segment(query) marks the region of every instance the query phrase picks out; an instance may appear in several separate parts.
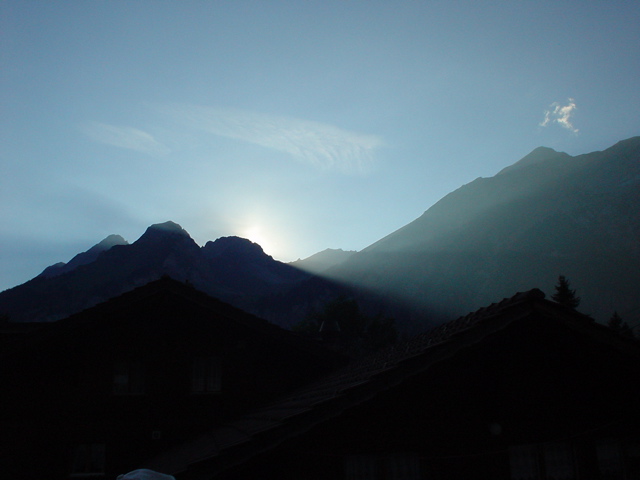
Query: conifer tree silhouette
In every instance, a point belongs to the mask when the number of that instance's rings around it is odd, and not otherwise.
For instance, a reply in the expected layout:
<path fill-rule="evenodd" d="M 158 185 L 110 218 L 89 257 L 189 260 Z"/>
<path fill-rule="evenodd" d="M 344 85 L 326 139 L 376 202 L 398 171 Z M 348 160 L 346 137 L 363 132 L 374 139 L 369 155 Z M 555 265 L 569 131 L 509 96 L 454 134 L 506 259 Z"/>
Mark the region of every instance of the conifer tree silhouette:
<path fill-rule="evenodd" d="M 617 312 L 618 311 L 614 311 L 613 315 L 611 317 L 608 322 L 608 326 L 612 329 L 619 332 L 622 326 L 622 319 Z"/>
<path fill-rule="evenodd" d="M 624 336 L 630 337 L 634 337 L 633 331 L 629 325 L 624 321 L 615 310 L 612 316 L 608 322 L 608 326 L 613 330 Z"/>
<path fill-rule="evenodd" d="M 558 276 L 558 282 L 555 287 L 556 293 L 552 294 L 552 299 L 558 303 L 568 307 L 572 309 L 576 309 L 580 303 L 580 297 L 576 296 L 576 291 L 571 289 L 569 280 L 563 275 Z"/>

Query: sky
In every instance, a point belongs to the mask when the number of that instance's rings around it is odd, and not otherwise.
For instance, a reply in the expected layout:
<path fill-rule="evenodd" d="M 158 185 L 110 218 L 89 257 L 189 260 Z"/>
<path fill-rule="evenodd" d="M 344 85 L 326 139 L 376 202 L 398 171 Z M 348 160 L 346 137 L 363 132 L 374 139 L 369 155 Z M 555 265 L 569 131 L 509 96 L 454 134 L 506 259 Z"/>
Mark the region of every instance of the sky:
<path fill-rule="evenodd" d="M 72 258 L 114 232 L 133 243 L 150 225 L 171 220 L 185 228 L 199 245 L 223 236 L 235 235 L 252 239 L 277 260 L 292 261 L 328 248 L 360 250 L 415 219 L 446 194 L 478 177 L 490 177 L 541 145 L 575 155 L 608 148 L 616 142 L 640 134 L 640 1 L 316 1 L 30 1 L 2 0 L 0 7 L 0 291 L 25 282 L 49 265 Z"/>

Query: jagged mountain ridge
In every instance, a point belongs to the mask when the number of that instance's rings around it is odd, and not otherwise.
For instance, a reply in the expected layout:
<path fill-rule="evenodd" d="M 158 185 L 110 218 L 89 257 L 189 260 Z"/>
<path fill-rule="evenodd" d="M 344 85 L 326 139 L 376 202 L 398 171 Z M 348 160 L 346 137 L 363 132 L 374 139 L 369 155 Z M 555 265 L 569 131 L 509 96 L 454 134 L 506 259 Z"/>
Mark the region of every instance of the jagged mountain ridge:
<path fill-rule="evenodd" d="M 547 148 L 538 148 L 518 162 L 489 178 L 479 178 L 447 195 L 416 220 L 369 246 L 329 272 L 333 278 L 370 289 L 385 297 L 396 298 L 420 310 L 429 309 L 447 317 L 466 313 L 518 291 L 538 287 L 551 292 L 559 274 L 567 275 L 584 299 L 581 310 L 603 321 L 615 310 L 633 321 L 640 320 L 640 186 L 640 136 L 620 142 L 606 150 L 573 157 Z"/>
<path fill-rule="evenodd" d="M 138 240 L 130 245 L 120 237 L 111 236 L 85 252 L 78 255 L 66 265 L 49 267 L 40 275 L 24 284 L 0 293 L 0 310 L 13 321 L 50 321 L 59 319 L 113 297 L 165 275 L 190 283 L 201 290 L 225 301 L 250 310 L 255 299 L 307 279 L 309 275 L 286 264 L 277 261 L 265 253 L 260 246 L 248 240 L 237 237 L 223 237 L 200 248 L 181 226 L 173 222 L 151 225 Z"/>

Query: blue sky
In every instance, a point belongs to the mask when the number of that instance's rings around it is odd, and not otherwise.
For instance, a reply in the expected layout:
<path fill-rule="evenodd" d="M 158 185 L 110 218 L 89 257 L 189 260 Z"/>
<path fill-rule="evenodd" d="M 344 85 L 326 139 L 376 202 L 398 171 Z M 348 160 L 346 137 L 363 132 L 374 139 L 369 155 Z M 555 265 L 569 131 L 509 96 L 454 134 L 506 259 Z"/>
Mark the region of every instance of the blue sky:
<path fill-rule="evenodd" d="M 238 235 L 257 241 L 273 257 L 288 262 L 327 248 L 361 249 L 418 217 L 442 196 L 480 176 L 489 177 L 541 145 L 575 155 L 609 147 L 616 141 L 640 134 L 640 2 L 528 1 L 214 1 L 3 1 L 0 5 L 0 290 L 25 282 L 51 264 L 69 259 L 114 232 L 133 243 L 150 224 L 172 220 L 182 225 L 200 245 L 221 236 Z"/>

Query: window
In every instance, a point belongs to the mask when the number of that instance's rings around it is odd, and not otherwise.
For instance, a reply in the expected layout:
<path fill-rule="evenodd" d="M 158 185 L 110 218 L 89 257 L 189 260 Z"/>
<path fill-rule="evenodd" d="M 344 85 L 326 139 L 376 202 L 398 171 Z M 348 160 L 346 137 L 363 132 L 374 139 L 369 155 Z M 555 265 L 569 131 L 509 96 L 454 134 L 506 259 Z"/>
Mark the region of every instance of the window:
<path fill-rule="evenodd" d="M 522 445 L 524 446 L 511 447 L 509 450 L 511 477 L 512 480 L 534 480 L 538 478 L 538 472 L 537 449 L 535 445 Z"/>
<path fill-rule="evenodd" d="M 618 442 L 614 440 L 602 440 L 597 443 L 596 450 L 598 467 L 602 478 L 608 480 L 622 480 L 624 477 L 623 460 L 623 456 Z"/>
<path fill-rule="evenodd" d="M 417 480 L 421 478 L 420 473 L 420 460 L 417 456 L 411 455 L 398 455 L 385 458 L 385 470 L 387 475 L 386 478 L 390 480 Z"/>
<path fill-rule="evenodd" d="M 221 388 L 221 366 L 218 357 L 199 357 L 195 358 L 192 365 L 191 380 L 191 389 L 192 393 L 213 393 L 220 392 Z"/>
<path fill-rule="evenodd" d="M 99 443 L 83 444 L 74 447 L 72 452 L 71 477 L 97 476 L 105 475 L 105 444 Z"/>
<path fill-rule="evenodd" d="M 544 445 L 544 453 L 545 469 L 547 478 L 556 480 L 569 480 L 575 478 L 575 471 L 573 459 L 573 453 L 570 445 L 565 442 L 558 442 L 554 443 L 549 443 Z"/>
<path fill-rule="evenodd" d="M 144 393 L 144 368 L 141 361 L 130 361 L 119 361 L 115 363 L 114 373 L 113 392 L 117 395 L 139 395 Z"/>
<path fill-rule="evenodd" d="M 540 478 L 552 480 L 571 480 L 575 478 L 575 472 L 573 452 L 570 444 L 565 442 L 555 442 L 546 444 L 514 446 L 509 448 L 509 455 L 511 476 L 511 480 L 536 480 Z"/>
<path fill-rule="evenodd" d="M 345 468 L 346 480 L 374 480 L 378 478 L 376 464 L 376 459 L 374 456 L 366 455 L 347 456 Z"/>

